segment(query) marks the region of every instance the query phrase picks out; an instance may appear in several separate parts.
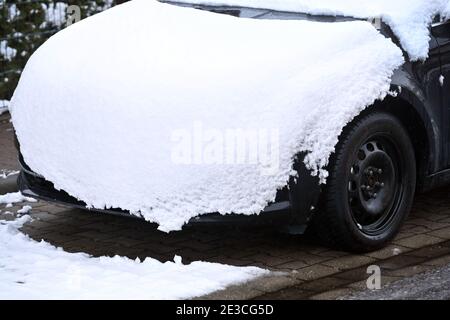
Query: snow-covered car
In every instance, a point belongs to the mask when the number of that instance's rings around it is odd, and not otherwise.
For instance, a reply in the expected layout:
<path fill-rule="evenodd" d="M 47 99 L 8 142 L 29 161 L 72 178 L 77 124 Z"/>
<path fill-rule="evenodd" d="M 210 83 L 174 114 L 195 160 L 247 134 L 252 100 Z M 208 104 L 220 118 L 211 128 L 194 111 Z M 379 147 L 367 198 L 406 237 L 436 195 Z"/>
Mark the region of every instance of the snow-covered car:
<path fill-rule="evenodd" d="M 223 1 L 182 1 L 165 4 L 136 0 L 76 24 L 53 37 L 30 59 L 12 102 L 11 111 L 20 145 L 22 170 L 19 180 L 20 190 L 27 196 L 108 212 L 129 212 L 161 225 L 163 230 L 175 230 L 195 216 L 214 212 L 248 214 L 290 209 L 291 224 L 311 227 L 332 246 L 355 251 L 373 250 L 386 245 L 397 233 L 411 209 L 415 192 L 425 191 L 450 182 L 450 81 L 450 21 L 443 7 L 448 8 L 446 1 L 410 1 L 391 4 L 387 1 L 373 1 L 371 5 L 363 1 L 314 2 L 303 0 L 270 2 L 245 0 Z M 247 167 L 194 166 L 184 169 L 165 168 L 163 144 L 165 123 L 175 121 L 172 129 L 195 120 L 196 116 L 223 129 L 221 120 L 241 126 L 245 122 L 271 124 L 280 128 L 281 174 L 262 179 Z M 131 104 L 141 106 L 144 102 L 152 105 L 150 116 L 139 107 L 123 113 L 118 121 L 105 117 L 108 112 L 116 114 Z M 377 30 L 365 20 L 378 15 L 382 18 Z M 145 76 L 130 84 L 132 68 Z M 78 50 L 64 61 L 70 50 L 63 47 L 69 42 Z M 111 45 L 113 37 L 133 39 Z M 124 18 L 135 13 L 135 25 Z M 111 108 L 95 113 L 103 104 Z M 147 65 L 146 53 L 155 64 Z M 309 106 L 297 110 L 296 103 Z M 90 50 L 101 54 L 82 55 Z M 111 79 L 108 86 L 102 87 L 105 79 Z M 150 9 L 149 17 L 139 12 Z M 110 87 L 113 80 L 121 85 Z"/>

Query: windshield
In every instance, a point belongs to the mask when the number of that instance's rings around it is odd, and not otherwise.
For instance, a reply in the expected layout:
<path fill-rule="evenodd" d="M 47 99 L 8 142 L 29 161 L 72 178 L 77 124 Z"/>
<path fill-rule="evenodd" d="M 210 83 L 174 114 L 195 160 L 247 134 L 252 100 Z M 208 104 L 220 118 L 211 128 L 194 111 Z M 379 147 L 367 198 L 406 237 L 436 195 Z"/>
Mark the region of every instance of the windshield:
<path fill-rule="evenodd" d="M 246 18 L 274 19 L 281 20 L 305 20 L 325 22 L 348 21 L 357 19 L 351 17 L 328 15 L 316 15 L 300 12 L 294 12 L 279 10 L 233 5 L 234 1 L 228 2 L 231 4 L 222 4 L 228 1 L 209 1 L 187 0 L 160 0 L 158 1 L 184 7 L 189 7 L 221 14 L 226 14 L 237 17 Z"/>

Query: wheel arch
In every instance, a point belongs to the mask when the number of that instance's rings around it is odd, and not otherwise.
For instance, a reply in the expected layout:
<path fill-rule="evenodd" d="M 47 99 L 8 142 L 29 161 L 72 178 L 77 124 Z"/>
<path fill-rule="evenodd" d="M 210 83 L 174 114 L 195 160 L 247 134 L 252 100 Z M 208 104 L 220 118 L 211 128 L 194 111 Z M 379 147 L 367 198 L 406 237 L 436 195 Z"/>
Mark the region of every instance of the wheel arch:
<path fill-rule="evenodd" d="M 393 87 L 392 89 L 400 90 L 396 96 L 387 96 L 383 101 L 378 101 L 371 107 L 367 109 L 368 113 L 371 110 L 382 110 L 395 116 L 405 127 L 413 143 L 417 164 L 417 168 L 418 190 L 422 192 L 425 188 L 425 181 L 427 176 L 438 171 L 439 165 L 438 161 L 440 149 L 439 146 L 440 142 L 439 129 L 435 120 L 436 118 L 431 109 L 427 107 L 425 102 L 408 88 L 402 87 Z"/>

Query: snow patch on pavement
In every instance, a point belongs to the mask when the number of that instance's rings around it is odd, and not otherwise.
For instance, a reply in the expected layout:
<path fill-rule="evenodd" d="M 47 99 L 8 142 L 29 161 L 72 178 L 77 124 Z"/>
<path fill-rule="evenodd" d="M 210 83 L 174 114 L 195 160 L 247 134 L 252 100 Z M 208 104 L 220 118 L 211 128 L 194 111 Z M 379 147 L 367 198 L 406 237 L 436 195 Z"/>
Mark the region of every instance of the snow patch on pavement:
<path fill-rule="evenodd" d="M 227 286 L 242 283 L 260 276 L 268 275 L 269 271 L 254 267 L 238 267 L 206 262 L 196 262 L 186 265 L 182 263 L 181 257 L 175 257 L 174 262 L 162 263 L 154 259 L 148 258 L 143 261 L 133 260 L 119 256 L 94 258 L 84 253 L 68 253 L 43 241 L 37 242 L 20 232 L 19 228 L 31 219 L 30 216 L 24 216 L 14 221 L 0 221 L 0 299 L 185 299 L 203 295 L 226 288 Z"/>
<path fill-rule="evenodd" d="M 405 62 L 401 50 L 390 40 L 381 35 L 370 23 L 362 21 L 339 23 L 243 19 L 170 5 L 148 0 L 135 0 L 81 21 L 55 35 L 33 54 L 26 66 L 11 102 L 12 117 L 25 161 L 34 170 L 63 190 L 94 208 L 122 208 L 149 221 L 158 223 L 163 231 L 178 230 L 193 217 L 211 212 L 246 214 L 259 214 L 276 196 L 277 190 L 286 186 L 290 177 L 296 174 L 292 167 L 295 156 L 301 152 L 307 153 L 305 163 L 324 183 L 327 176 L 326 166 L 344 126 L 368 106 L 389 94 L 392 73 Z M 227 163 L 223 161 L 224 150 L 213 150 L 217 157 L 211 162 L 202 162 L 203 154 L 197 154 L 197 141 L 185 144 L 194 155 L 193 161 L 182 163 L 174 161 L 174 150 L 180 146 L 179 137 L 196 136 L 196 124 L 202 125 L 205 132 L 219 133 L 219 138 L 229 130 L 267 130 L 276 133 L 272 147 L 278 163 L 272 174 L 261 174 L 268 167 L 264 160 Z M 200 139 L 202 153 L 208 149 L 209 136 Z M 261 142 L 250 138 L 250 145 Z"/>
<path fill-rule="evenodd" d="M 32 207 L 28 205 L 24 206 L 23 205 L 22 209 L 18 210 L 17 213 L 21 215 L 24 214 L 28 214 L 32 209 Z"/>
<path fill-rule="evenodd" d="M 4 195 L 0 195 L 0 204 L 12 205 L 13 204 L 23 202 L 37 202 L 37 200 L 29 197 L 23 196 L 21 192 L 16 192 L 14 193 L 9 193 Z"/>
<path fill-rule="evenodd" d="M 1 115 L 9 110 L 9 101 L 7 100 L 0 100 L 0 115 Z"/>
<path fill-rule="evenodd" d="M 12 170 L 3 169 L 1 170 L 0 171 L 0 179 L 6 179 L 12 176 L 17 175 L 21 172 L 20 171 Z"/>

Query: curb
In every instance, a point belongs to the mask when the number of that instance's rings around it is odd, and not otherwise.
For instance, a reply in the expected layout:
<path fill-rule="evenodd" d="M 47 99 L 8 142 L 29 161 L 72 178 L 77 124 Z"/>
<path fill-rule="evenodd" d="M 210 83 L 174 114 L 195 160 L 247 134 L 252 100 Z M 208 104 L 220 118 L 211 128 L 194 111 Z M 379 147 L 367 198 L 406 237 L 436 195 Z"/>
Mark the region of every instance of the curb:
<path fill-rule="evenodd" d="M 0 178 L 0 194 L 5 194 L 9 193 L 16 192 L 18 191 L 18 187 L 17 182 L 18 174 L 14 175 L 12 175 L 8 177 L 5 179 Z"/>

